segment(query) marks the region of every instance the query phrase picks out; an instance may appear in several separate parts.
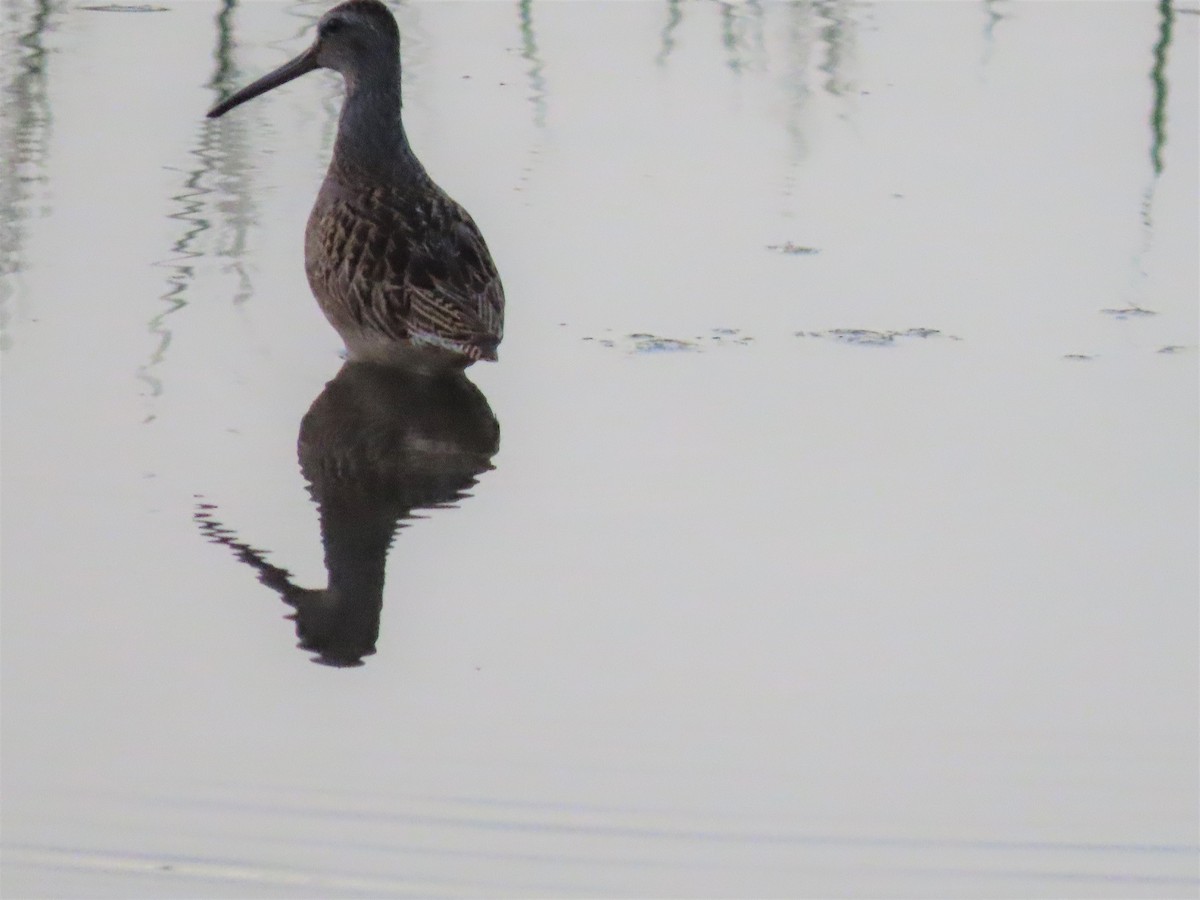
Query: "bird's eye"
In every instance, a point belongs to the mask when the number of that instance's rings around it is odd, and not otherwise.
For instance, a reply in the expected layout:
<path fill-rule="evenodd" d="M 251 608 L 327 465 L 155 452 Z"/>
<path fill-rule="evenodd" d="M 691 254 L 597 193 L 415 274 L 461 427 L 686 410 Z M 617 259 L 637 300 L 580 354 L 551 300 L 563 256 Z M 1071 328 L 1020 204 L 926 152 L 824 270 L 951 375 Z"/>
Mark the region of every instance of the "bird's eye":
<path fill-rule="evenodd" d="M 342 30 L 344 23 L 341 19 L 334 18 L 326 21 L 321 24 L 319 28 L 319 33 L 323 36 L 330 35 Z"/>

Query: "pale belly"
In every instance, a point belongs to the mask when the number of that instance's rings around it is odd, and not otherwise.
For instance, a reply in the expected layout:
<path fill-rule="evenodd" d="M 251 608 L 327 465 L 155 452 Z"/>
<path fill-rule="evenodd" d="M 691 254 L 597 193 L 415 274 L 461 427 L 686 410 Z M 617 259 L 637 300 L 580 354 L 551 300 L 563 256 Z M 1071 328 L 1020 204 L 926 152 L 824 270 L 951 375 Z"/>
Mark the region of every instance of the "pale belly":
<path fill-rule="evenodd" d="M 419 338 L 398 340 L 381 335 L 377 332 L 351 327 L 339 328 L 335 325 L 346 347 L 347 359 L 354 362 L 368 362 L 401 369 L 417 374 L 435 374 L 460 371 L 475 361 L 462 353 L 428 343 Z"/>

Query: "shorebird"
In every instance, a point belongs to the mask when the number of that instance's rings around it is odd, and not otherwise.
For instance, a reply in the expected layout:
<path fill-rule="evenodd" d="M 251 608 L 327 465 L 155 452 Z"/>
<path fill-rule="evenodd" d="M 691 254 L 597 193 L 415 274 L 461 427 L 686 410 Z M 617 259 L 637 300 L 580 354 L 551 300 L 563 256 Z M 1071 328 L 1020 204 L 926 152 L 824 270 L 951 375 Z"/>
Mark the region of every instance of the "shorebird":
<path fill-rule="evenodd" d="M 209 111 L 207 117 L 217 118 L 243 103 L 320 67 L 335 70 L 344 77 L 345 93 L 333 155 L 305 229 L 305 266 L 309 284 L 324 314 L 343 339 L 350 361 L 372 362 L 424 373 L 460 369 L 478 360 L 494 360 L 503 331 L 504 298 L 502 284 L 483 237 L 469 213 L 434 183 L 411 149 L 401 119 L 401 73 L 398 25 L 381 0 L 347 0 L 321 16 L 313 44 L 297 57 L 235 93 Z"/>

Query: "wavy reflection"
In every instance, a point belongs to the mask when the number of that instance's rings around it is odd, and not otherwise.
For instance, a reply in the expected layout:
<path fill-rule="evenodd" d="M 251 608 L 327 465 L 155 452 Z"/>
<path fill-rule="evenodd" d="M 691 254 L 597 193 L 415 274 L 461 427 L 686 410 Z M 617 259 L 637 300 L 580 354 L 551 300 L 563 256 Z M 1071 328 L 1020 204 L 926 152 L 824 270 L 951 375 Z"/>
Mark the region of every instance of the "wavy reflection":
<path fill-rule="evenodd" d="M 814 23 L 815 11 L 810 3 L 793 1 L 784 8 L 785 18 L 782 31 L 786 38 L 785 45 L 788 51 L 783 57 L 780 86 L 785 98 L 785 126 L 788 138 L 789 154 L 789 171 L 784 189 L 785 195 L 791 197 L 798 164 L 806 155 L 808 149 L 803 113 L 811 93 L 809 71 L 814 51 Z"/>
<path fill-rule="evenodd" d="M 533 20 L 531 0 L 520 0 L 519 6 L 520 28 L 522 42 L 521 56 L 528 64 L 527 74 L 530 90 L 530 101 L 534 109 L 534 124 L 539 128 L 543 128 L 546 123 L 547 104 L 546 100 L 547 90 L 546 83 L 543 73 L 544 65 L 539 52 Z"/>
<path fill-rule="evenodd" d="M 1162 152 L 1166 143 L 1166 108 L 1168 88 L 1166 75 L 1167 55 L 1172 38 L 1174 15 L 1171 0 L 1160 0 L 1158 5 L 1160 17 L 1159 37 L 1153 49 L 1154 63 L 1151 72 L 1154 99 L 1150 121 L 1152 133 L 1151 158 L 1153 169 L 1156 176 L 1161 174 L 1163 170 Z"/>
<path fill-rule="evenodd" d="M 1172 42 L 1175 12 L 1171 0 L 1160 0 L 1157 6 L 1159 21 L 1157 37 L 1151 52 L 1153 61 L 1149 74 L 1152 86 L 1152 103 L 1149 119 L 1151 135 L 1149 155 L 1151 165 L 1147 183 L 1142 195 L 1140 212 L 1142 235 L 1140 246 L 1133 258 L 1133 285 L 1129 291 L 1137 298 L 1129 302 L 1128 309 L 1149 312 L 1142 305 L 1141 295 L 1149 277 L 1145 267 L 1146 260 L 1155 246 L 1155 232 L 1154 211 L 1159 182 L 1165 168 L 1164 153 L 1167 143 L 1167 107 L 1169 88 L 1167 69 L 1169 50 Z"/>
<path fill-rule="evenodd" d="M 986 20 L 983 30 L 983 52 L 981 62 L 982 67 L 986 68 L 990 63 L 996 46 L 996 30 L 998 25 L 1009 17 L 1003 8 L 1008 0 L 984 0 L 983 4 Z"/>
<path fill-rule="evenodd" d="M 299 465 L 318 508 L 328 581 L 325 588 L 311 589 L 294 584 L 288 571 L 266 562 L 266 553 L 238 540 L 234 532 L 215 520 L 213 504 L 201 503 L 195 517 L 207 539 L 231 548 L 239 560 L 257 571 L 258 579 L 292 608 L 300 648 L 318 654 L 313 661 L 339 667 L 360 665 L 364 656 L 374 654 L 379 631 L 387 557 L 395 534 L 417 510 L 453 507 L 488 469 L 499 446 L 499 425 L 483 393 L 462 374 L 430 379 L 371 364 L 347 363 L 315 400 L 301 422 L 298 444 Z"/>
<path fill-rule="evenodd" d="M 735 73 L 745 71 L 756 61 L 761 62 L 763 55 L 762 26 L 762 7 L 754 0 L 748 0 L 737 4 L 723 0 L 718 0 L 720 9 L 721 41 L 726 53 L 726 66 Z"/>
<path fill-rule="evenodd" d="M 825 51 L 824 58 L 819 66 L 820 71 L 825 75 L 824 88 L 830 95 L 839 96 L 853 92 L 854 83 L 846 73 L 849 62 L 853 60 L 856 49 L 856 32 L 850 6 L 843 0 L 818 0 L 815 5 L 818 15 L 824 22 L 820 35 Z"/>
<path fill-rule="evenodd" d="M 167 219 L 175 224 L 177 236 L 170 247 L 170 256 L 158 264 L 169 270 L 166 291 L 160 296 L 158 309 L 146 324 L 155 344 L 147 361 L 138 368 L 137 376 L 147 387 L 150 397 L 162 394 L 162 382 L 155 371 L 164 360 L 173 338 L 169 319 L 188 304 L 187 295 L 196 276 L 198 262 L 209 255 L 229 261 L 223 270 L 237 279 L 232 301 L 237 305 L 245 302 L 252 294 L 252 283 L 242 259 L 246 252 L 249 234 L 257 219 L 252 178 L 254 168 L 249 163 L 251 138 L 244 123 L 232 123 L 226 128 L 200 116 L 195 144 L 189 151 L 190 163 L 180 170 L 183 178 L 179 189 L 171 195 Z M 237 0 L 223 0 L 214 19 L 215 42 L 212 54 L 212 73 L 205 86 L 217 97 L 230 92 L 243 78 L 234 60 L 235 51 L 234 22 Z"/>
<path fill-rule="evenodd" d="M 3 161 L 4 176 L 0 180 L 0 349 L 7 347 L 13 310 L 9 308 L 14 296 L 15 275 L 24 268 L 22 257 L 25 234 L 25 222 L 37 206 L 47 180 L 45 171 L 52 123 L 51 105 L 48 96 L 45 36 L 55 28 L 51 17 L 62 8 L 46 0 L 24 6 L 5 4 L 3 20 L 5 76 L 0 119 L 0 157 Z"/>
<path fill-rule="evenodd" d="M 811 98 L 818 90 L 845 102 L 857 93 L 856 73 L 859 18 L 865 15 L 863 6 L 846 0 L 791 0 L 766 4 L 756 1 L 717 0 L 709 4 L 690 4 L 675 0 L 666 0 L 663 24 L 659 31 L 655 65 L 668 69 L 689 18 L 714 17 L 725 68 L 738 78 L 769 77 L 783 96 L 781 120 L 788 135 L 790 170 L 784 186 L 784 196 L 791 196 L 794 186 L 796 164 L 807 155 L 806 124 Z M 839 115 L 848 115 L 846 104 L 841 104 Z"/>
<path fill-rule="evenodd" d="M 660 33 L 660 50 L 656 58 L 656 63 L 661 66 L 665 63 L 676 45 L 675 32 L 682 19 L 682 12 L 680 6 L 681 0 L 667 0 L 667 14 L 666 21 Z"/>

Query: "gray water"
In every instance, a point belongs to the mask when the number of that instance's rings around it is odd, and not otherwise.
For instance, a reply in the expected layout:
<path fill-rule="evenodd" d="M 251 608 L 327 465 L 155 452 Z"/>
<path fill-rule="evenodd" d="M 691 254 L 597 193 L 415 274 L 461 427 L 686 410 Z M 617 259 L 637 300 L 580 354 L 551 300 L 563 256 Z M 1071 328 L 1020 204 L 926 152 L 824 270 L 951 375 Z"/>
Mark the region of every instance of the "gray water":
<path fill-rule="evenodd" d="M 331 149 L 341 85 L 332 73 L 313 74 L 212 122 L 202 115 L 217 99 L 300 51 L 325 4 L 180 2 L 122 5 L 11 0 L 2 7 L 2 264 L 2 890 L 7 897 L 622 896 L 1193 897 L 1197 895 L 1198 299 L 1197 4 L 840 2 L 412 3 L 395 6 L 403 35 L 406 128 L 428 170 L 480 223 L 503 277 L 510 306 L 501 357 L 441 397 L 340 377 L 339 341 L 318 312 L 302 274 L 302 228 Z M 326 474 L 343 457 L 359 460 L 348 482 Z"/>

